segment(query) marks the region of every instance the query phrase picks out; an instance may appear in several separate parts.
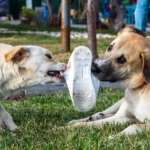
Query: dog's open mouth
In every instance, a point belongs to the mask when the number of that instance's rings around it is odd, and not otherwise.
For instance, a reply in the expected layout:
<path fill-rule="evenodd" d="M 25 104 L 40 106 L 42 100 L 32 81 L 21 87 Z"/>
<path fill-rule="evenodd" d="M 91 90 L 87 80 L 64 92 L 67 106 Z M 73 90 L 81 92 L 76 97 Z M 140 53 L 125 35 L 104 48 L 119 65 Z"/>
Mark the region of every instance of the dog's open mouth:
<path fill-rule="evenodd" d="M 53 77 L 62 78 L 63 76 L 63 71 L 49 71 L 48 70 L 47 75 Z"/>

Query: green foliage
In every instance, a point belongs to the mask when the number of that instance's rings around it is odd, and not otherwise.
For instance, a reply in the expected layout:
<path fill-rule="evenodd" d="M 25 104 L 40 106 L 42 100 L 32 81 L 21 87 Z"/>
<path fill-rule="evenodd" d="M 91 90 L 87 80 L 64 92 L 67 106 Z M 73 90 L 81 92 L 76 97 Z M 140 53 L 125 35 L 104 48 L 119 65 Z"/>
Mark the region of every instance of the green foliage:
<path fill-rule="evenodd" d="M 30 26 L 32 25 L 27 25 L 19 24 L 21 25 L 6 24 L 2 23 L 4 24 L 0 24 L 0 28 L 6 28 L 10 30 L 21 31 L 29 31 L 27 30 L 34 31 L 59 31 L 60 33 L 61 27 L 49 27 L 45 25 L 39 25 L 41 26 L 34 25 Z M 97 33 L 107 34 L 116 35 L 117 33 L 106 29 L 102 30 L 98 29 L 100 30 L 97 30 Z M 81 29 L 75 28 L 71 28 L 71 31 L 83 32 L 87 32 L 87 29 Z"/>
<path fill-rule="evenodd" d="M 28 18 L 29 20 L 33 20 L 35 16 L 35 11 L 32 9 L 28 8 L 24 6 L 23 5 L 21 12 L 22 17 Z"/>

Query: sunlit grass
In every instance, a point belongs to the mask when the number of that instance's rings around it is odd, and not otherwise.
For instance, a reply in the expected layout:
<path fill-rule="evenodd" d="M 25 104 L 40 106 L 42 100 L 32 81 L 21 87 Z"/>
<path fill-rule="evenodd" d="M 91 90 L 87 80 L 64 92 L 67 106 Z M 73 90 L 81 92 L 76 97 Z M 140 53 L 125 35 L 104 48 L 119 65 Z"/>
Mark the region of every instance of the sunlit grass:
<path fill-rule="evenodd" d="M 80 38 L 72 39 L 71 40 L 71 46 L 70 51 L 69 53 L 65 53 L 61 48 L 61 39 L 59 38 L 53 37 L 49 37 L 41 35 L 25 35 L 19 34 L 21 35 L 15 34 L 1 34 L 0 37 L 0 42 L 3 43 L 14 45 L 35 45 L 43 47 L 49 49 L 54 55 L 56 59 L 60 61 L 67 62 L 74 48 L 81 45 L 88 46 L 88 44 L 87 39 Z M 102 55 L 106 49 L 109 44 L 113 39 L 107 39 L 101 38 L 97 40 L 97 48 L 99 55 Z"/>
<path fill-rule="evenodd" d="M 10 112 L 14 119 L 16 123 L 20 128 L 18 132 L 14 133 L 13 134 L 7 131 L 1 132 L 0 149 L 5 150 L 19 150 L 23 149 L 27 150 L 31 149 L 32 150 L 78 150 L 97 150 L 101 149 L 120 150 L 131 150 L 135 149 L 141 150 L 141 149 L 145 150 L 150 148 L 150 144 L 149 139 L 150 132 L 144 133 L 141 135 L 137 135 L 132 137 L 128 136 L 119 137 L 114 140 L 109 140 L 108 137 L 121 131 L 130 124 L 120 125 L 105 125 L 103 129 L 99 128 L 75 128 L 63 130 L 58 127 L 66 126 L 68 121 L 81 118 L 86 117 L 104 109 L 110 106 L 123 96 L 123 91 L 121 90 L 102 89 L 99 94 L 97 99 L 97 103 L 95 107 L 91 112 L 85 113 L 80 113 L 75 110 L 72 104 L 70 97 L 68 93 L 51 95 L 50 96 L 34 97 L 28 99 L 23 101 L 5 101 L 3 104 L 6 109 Z"/>

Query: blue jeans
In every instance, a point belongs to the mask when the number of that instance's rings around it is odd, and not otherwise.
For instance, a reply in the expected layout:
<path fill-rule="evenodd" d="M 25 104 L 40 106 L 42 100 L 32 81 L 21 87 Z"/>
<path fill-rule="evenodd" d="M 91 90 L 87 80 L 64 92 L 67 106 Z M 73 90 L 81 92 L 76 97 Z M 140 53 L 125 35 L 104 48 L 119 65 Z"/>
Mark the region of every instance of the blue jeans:
<path fill-rule="evenodd" d="M 135 17 L 135 27 L 141 30 L 146 31 L 146 28 L 148 20 L 148 14 L 150 2 L 150 0 L 137 0 L 137 4 L 136 9 L 134 13 Z"/>

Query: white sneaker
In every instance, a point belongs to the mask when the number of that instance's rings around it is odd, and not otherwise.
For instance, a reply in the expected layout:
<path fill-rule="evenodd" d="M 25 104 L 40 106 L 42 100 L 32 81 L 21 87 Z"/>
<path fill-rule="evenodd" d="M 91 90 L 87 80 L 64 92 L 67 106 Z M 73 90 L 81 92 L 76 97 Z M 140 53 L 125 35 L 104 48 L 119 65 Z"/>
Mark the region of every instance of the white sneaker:
<path fill-rule="evenodd" d="M 88 47 L 82 46 L 78 46 L 80 47 L 75 48 L 70 58 L 68 65 L 68 69 L 64 72 L 64 76 L 67 84 L 72 101 L 74 106 L 79 112 L 84 112 L 89 111 L 95 106 L 98 90 L 99 92 L 100 82 L 91 72 L 92 56 L 91 52 Z"/>

